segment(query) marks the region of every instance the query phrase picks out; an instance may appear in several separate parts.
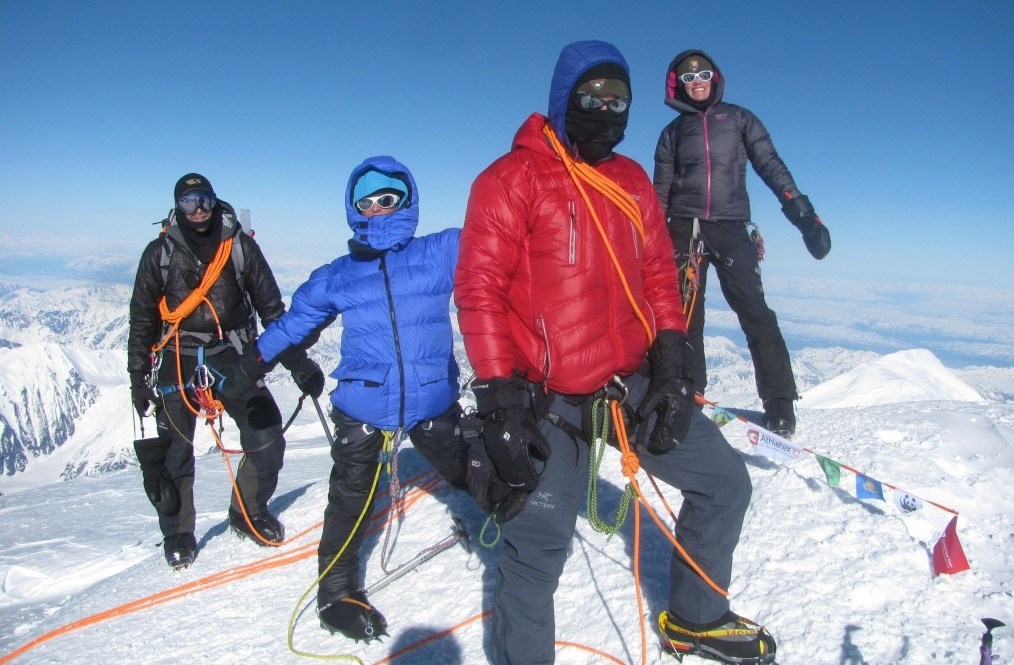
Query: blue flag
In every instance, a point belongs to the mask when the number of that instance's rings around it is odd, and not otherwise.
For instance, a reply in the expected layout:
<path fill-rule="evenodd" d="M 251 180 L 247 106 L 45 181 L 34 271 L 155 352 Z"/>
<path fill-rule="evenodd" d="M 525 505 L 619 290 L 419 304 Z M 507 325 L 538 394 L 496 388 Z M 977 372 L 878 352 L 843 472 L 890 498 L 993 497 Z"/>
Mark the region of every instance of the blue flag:
<path fill-rule="evenodd" d="M 874 499 L 885 500 L 883 494 L 883 490 L 881 482 L 861 474 L 856 474 L 856 496 L 860 499 Z"/>

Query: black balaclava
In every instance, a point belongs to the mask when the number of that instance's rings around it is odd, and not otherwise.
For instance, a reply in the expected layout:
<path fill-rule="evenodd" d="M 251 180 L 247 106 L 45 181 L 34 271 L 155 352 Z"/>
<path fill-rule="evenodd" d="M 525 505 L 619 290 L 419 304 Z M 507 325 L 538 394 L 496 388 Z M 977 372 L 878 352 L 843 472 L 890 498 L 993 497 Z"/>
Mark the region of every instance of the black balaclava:
<path fill-rule="evenodd" d="M 578 154 L 590 164 L 598 163 L 611 156 L 613 148 L 623 139 L 629 116 L 629 107 L 621 113 L 598 109 L 582 109 L 578 103 L 575 92 L 583 83 L 595 79 L 615 79 L 623 81 L 630 88 L 629 76 L 623 67 L 617 63 L 605 62 L 589 68 L 578 78 L 573 87 L 568 104 L 566 118 L 566 129 L 568 137 L 578 150 Z"/>

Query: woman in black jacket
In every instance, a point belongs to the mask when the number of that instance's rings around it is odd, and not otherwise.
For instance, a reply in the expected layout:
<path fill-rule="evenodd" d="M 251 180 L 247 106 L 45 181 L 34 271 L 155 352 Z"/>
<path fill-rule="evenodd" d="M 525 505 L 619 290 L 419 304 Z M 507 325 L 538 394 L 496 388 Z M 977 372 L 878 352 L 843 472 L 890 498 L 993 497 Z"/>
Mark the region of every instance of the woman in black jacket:
<path fill-rule="evenodd" d="M 765 409 L 764 426 L 788 438 L 796 430 L 793 403 L 798 397 L 788 352 L 774 313 L 766 304 L 760 275 L 758 249 L 749 230 L 751 219 L 746 183 L 747 161 L 783 204 L 782 211 L 800 230 L 810 254 L 821 260 L 830 250 L 830 236 L 805 195 L 801 195 L 761 121 L 746 108 L 723 102 L 724 78 L 707 53 L 694 49 L 678 54 L 667 71 L 665 103 L 681 114 L 661 132 L 655 153 L 654 186 L 666 215 L 683 283 L 690 345 L 694 348 L 693 376 L 697 390 L 703 394 L 707 384 L 703 342 L 705 285 L 708 267 L 714 263 L 724 297 L 738 317 L 748 343 L 755 370 L 758 392 Z"/>

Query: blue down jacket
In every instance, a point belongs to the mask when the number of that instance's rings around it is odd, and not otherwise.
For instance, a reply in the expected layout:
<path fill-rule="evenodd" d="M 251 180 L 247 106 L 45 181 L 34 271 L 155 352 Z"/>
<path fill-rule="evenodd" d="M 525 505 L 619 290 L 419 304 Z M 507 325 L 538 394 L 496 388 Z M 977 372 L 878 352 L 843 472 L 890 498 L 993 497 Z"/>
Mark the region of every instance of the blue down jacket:
<path fill-rule="evenodd" d="M 353 170 L 345 195 L 346 215 L 356 243 L 367 248 L 339 258 L 313 271 L 308 280 L 295 291 L 290 309 L 261 335 L 257 344 L 263 360 L 270 363 L 290 347 L 303 345 L 339 314 L 342 320 L 341 357 L 337 368 L 329 374 L 339 382 L 331 397 L 332 405 L 353 418 L 382 429 L 411 428 L 422 421 L 444 413 L 458 397 L 459 371 L 454 356 L 449 307 L 461 229 L 453 228 L 415 239 L 419 199 L 415 181 L 407 168 L 389 156 L 369 158 Z M 409 186 L 409 203 L 392 214 L 365 218 L 351 202 L 353 187 L 364 172 L 371 169 L 403 178 Z"/>

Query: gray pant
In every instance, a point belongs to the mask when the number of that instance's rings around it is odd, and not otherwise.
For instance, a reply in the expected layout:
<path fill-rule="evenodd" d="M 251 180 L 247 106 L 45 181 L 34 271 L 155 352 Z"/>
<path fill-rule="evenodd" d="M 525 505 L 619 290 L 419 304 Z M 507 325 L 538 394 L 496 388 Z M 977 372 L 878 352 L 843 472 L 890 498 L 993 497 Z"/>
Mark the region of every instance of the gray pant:
<path fill-rule="evenodd" d="M 555 656 L 554 596 L 566 559 L 586 481 L 589 449 L 583 437 L 576 441 L 563 429 L 544 419 L 538 426 L 553 450 L 538 485 L 521 514 L 503 526 L 504 545 L 500 555 L 493 611 L 491 660 L 497 665 L 532 665 L 553 663 Z M 732 557 L 753 489 L 743 460 L 706 416 L 696 409 L 687 437 L 668 453 L 658 457 L 639 450 L 641 466 L 658 479 L 682 490 L 683 500 L 675 536 L 701 568 L 723 589 L 731 582 Z M 670 571 L 669 612 L 694 623 L 714 621 L 729 609 L 728 600 L 707 586 L 674 550 Z M 580 408 L 557 397 L 551 410 L 579 429 L 581 425 Z M 647 378 L 637 374 L 626 380 L 632 404 L 639 404 L 647 388 Z"/>

